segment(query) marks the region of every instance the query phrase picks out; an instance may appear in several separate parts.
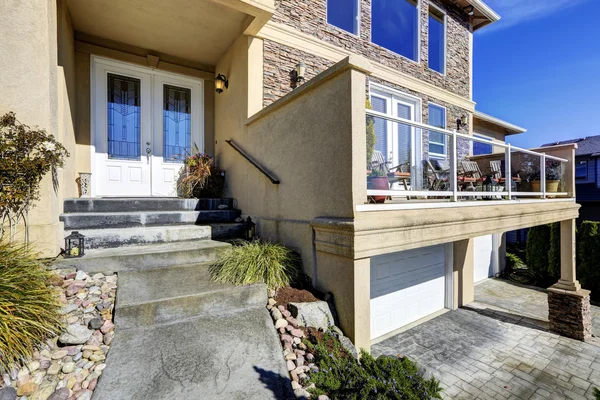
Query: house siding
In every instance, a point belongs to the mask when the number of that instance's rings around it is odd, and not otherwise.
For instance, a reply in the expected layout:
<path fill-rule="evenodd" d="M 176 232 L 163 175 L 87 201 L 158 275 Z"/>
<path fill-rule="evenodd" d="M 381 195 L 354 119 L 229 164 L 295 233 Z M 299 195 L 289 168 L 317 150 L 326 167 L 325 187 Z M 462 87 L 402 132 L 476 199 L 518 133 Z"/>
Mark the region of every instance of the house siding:
<path fill-rule="evenodd" d="M 458 7 L 436 0 L 420 0 L 420 61 L 415 62 L 371 42 L 371 0 L 361 0 L 360 27 L 359 37 L 327 23 L 326 10 L 327 0 L 277 0 L 275 13 L 272 18 L 273 22 L 284 24 L 322 40 L 418 78 L 463 97 L 470 98 L 470 39 L 472 34 L 465 14 Z M 447 13 L 447 23 L 446 74 L 443 75 L 428 68 L 428 16 L 429 4 L 433 4 Z M 303 59 L 308 66 L 309 59 Z"/>

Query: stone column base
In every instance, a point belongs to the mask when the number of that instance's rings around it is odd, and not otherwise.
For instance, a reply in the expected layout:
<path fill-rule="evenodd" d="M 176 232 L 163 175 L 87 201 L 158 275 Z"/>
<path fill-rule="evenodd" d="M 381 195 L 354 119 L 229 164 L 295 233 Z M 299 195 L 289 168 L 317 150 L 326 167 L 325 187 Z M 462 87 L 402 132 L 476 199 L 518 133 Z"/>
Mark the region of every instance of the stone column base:
<path fill-rule="evenodd" d="M 572 338 L 577 340 L 586 341 L 590 340 L 592 336 L 592 330 L 590 296 L 590 291 L 582 289 L 576 291 L 572 291 L 560 289 L 553 286 L 548 289 L 549 319 L 550 330 L 561 335 Z"/>

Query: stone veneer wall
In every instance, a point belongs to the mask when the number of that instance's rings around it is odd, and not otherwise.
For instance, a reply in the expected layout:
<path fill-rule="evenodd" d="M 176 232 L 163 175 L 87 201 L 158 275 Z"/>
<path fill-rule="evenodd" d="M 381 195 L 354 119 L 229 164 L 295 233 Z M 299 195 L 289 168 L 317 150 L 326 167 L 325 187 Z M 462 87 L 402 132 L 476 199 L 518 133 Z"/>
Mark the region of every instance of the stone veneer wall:
<path fill-rule="evenodd" d="M 287 25 L 339 47 L 361 55 L 367 58 L 411 75 L 466 98 L 470 98 L 470 74 L 469 55 L 470 29 L 466 14 L 457 7 L 440 0 L 419 0 L 421 21 L 420 26 L 420 61 L 417 63 L 375 44 L 371 43 L 371 0 L 361 0 L 360 25 L 359 37 L 327 23 L 326 16 L 326 0 L 276 0 L 276 10 L 271 21 Z M 446 75 L 441 74 L 428 68 L 428 16 L 429 4 L 433 4 L 444 10 L 447 15 L 447 43 L 446 56 L 447 60 Z"/>
<path fill-rule="evenodd" d="M 549 322 L 550 330 L 565 336 L 578 340 L 587 341 L 592 338 L 592 323 L 590 299 L 590 291 L 582 289 L 576 292 L 571 292 L 559 289 L 549 288 L 548 291 L 549 316 Z"/>

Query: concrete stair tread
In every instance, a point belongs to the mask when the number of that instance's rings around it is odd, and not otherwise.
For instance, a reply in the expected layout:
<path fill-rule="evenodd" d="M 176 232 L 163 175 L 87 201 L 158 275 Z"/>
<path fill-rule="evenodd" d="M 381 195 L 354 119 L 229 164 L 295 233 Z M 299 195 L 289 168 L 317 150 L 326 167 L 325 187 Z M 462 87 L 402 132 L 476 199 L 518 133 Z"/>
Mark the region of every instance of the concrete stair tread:
<path fill-rule="evenodd" d="M 119 307 L 135 306 L 144 303 L 193 295 L 208 294 L 220 291 L 231 291 L 240 290 L 245 287 L 236 287 L 232 285 L 217 283 L 210 281 L 209 266 L 213 263 L 192 264 L 144 271 L 127 271 L 119 274 Z"/>
<path fill-rule="evenodd" d="M 226 248 L 230 246 L 229 244 L 211 240 L 198 240 L 200 241 L 178 242 L 142 245 L 136 245 L 104 249 L 91 249 L 86 252 L 85 258 L 97 258 L 112 257 L 124 255 L 130 255 L 134 251 L 136 255 L 145 255 L 157 253 L 166 253 L 174 251 L 182 251 L 209 248 Z"/>
<path fill-rule="evenodd" d="M 64 207 L 65 213 L 82 212 L 110 212 L 114 210 L 127 211 L 166 211 L 170 210 L 174 211 L 179 210 L 216 210 L 219 205 L 225 205 L 231 209 L 234 205 L 234 200 L 229 198 L 215 199 L 180 198 L 170 197 L 112 197 L 110 198 L 73 198 L 64 200 Z"/>
<path fill-rule="evenodd" d="M 251 309 L 195 318 L 176 323 L 122 330 L 117 322 L 115 336 L 103 375 L 94 393 L 94 400 L 133 399 L 234 399 L 269 400 L 294 398 L 278 338 L 267 310 L 262 306 Z"/>

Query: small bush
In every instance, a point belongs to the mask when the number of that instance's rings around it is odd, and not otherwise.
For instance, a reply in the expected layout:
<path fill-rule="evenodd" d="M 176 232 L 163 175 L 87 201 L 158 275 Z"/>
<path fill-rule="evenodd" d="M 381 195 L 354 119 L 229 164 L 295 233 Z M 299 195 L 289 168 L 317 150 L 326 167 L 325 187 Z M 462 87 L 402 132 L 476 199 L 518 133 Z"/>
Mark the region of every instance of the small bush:
<path fill-rule="evenodd" d="M 411 400 L 436 398 L 441 399 L 441 388 L 438 381 L 434 378 L 426 379 L 415 363 L 406 357 L 383 356 L 376 359 L 363 350 L 359 361 L 346 354 L 338 340 L 326 332 L 322 341 L 314 345 L 306 343 L 315 354 L 315 362 L 320 371 L 310 373 L 310 381 L 315 384 L 315 388 L 310 393 L 316 396 L 326 393 L 332 400 L 341 399 L 345 400 L 374 399 L 401 399 Z"/>
<path fill-rule="evenodd" d="M 544 281 L 551 280 L 557 280 L 560 276 L 560 223 L 536 226 L 531 228 L 528 235 L 526 247 L 526 263 L 530 270 Z"/>
<path fill-rule="evenodd" d="M 591 290 L 594 295 L 600 288 L 600 254 L 600 222 L 584 221 L 578 230 L 577 243 L 578 243 L 577 250 L 578 261 L 577 268 L 577 276 L 584 288 Z"/>
<path fill-rule="evenodd" d="M 37 261 L 35 256 L 27 247 L 11 245 L 0 241 L 0 370 L 9 371 L 12 365 L 31 357 L 36 347 L 41 344 L 49 337 L 59 333 L 61 326 L 61 318 L 58 312 L 59 308 L 58 298 L 53 288 L 48 285 L 49 272 Z"/>
<path fill-rule="evenodd" d="M 298 269 L 299 258 L 294 252 L 284 246 L 275 243 L 260 241 L 240 242 L 228 249 L 209 269 L 212 280 L 217 282 L 241 285 L 263 282 L 271 289 L 276 289 L 287 286 L 298 276 Z"/>
<path fill-rule="evenodd" d="M 599 390 L 596 386 L 593 391 L 593 394 L 596 400 L 600 400 L 600 388 Z"/>
<path fill-rule="evenodd" d="M 521 259 L 517 255 L 507 252 L 506 255 L 506 267 L 508 271 L 510 271 L 523 268 L 525 265 Z"/>

